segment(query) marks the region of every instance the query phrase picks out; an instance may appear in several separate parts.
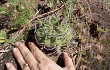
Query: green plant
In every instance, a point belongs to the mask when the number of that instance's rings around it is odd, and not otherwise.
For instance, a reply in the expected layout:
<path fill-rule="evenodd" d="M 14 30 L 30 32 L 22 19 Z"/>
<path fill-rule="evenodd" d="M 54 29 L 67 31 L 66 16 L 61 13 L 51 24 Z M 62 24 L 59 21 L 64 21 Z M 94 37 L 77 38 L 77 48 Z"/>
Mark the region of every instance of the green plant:
<path fill-rule="evenodd" d="M 29 21 L 30 16 L 32 15 L 32 11 L 28 10 L 29 9 L 25 9 L 21 12 L 20 13 L 19 17 L 14 20 L 13 23 L 12 27 L 14 28 L 15 27 L 20 27 L 26 25 Z"/>
<path fill-rule="evenodd" d="M 49 21 L 48 21 L 45 19 L 43 19 L 39 20 L 38 27 L 35 32 L 37 34 L 35 36 L 38 42 L 39 43 L 43 43 L 46 47 L 50 47 L 54 46 L 59 48 L 69 45 L 74 36 L 73 37 L 71 26 L 70 28 L 68 24 L 63 22 L 64 21 L 60 22 L 59 21 L 57 18 L 53 17 L 50 17 L 49 15 Z"/>
<path fill-rule="evenodd" d="M 0 31 L 0 43 L 2 43 L 6 42 L 6 37 L 7 39 L 6 32 L 2 30 L 1 30 Z"/>
<path fill-rule="evenodd" d="M 73 9 L 73 3 L 74 5 L 73 0 L 69 0 L 70 7 L 69 8 L 69 14 L 70 16 L 69 17 L 71 18 L 73 14 L 72 15 Z"/>
<path fill-rule="evenodd" d="M 8 0 L 9 7 L 8 5 L 8 7 L 4 6 L 0 6 L 0 14 L 7 15 L 12 15 L 10 16 L 9 16 L 11 21 L 10 27 L 11 26 L 9 29 L 11 30 L 20 28 L 21 27 L 27 27 L 28 24 L 30 19 L 33 15 L 34 13 L 35 15 L 35 12 L 33 8 L 33 5 L 34 1 L 28 0 Z M 2 44 L 9 43 L 14 43 L 14 42 L 22 40 L 25 34 L 24 35 L 24 31 L 23 34 L 19 35 L 16 37 L 9 36 L 11 37 L 7 38 L 6 33 L 6 32 L 1 30 L 0 33 L 0 43 L 4 43 Z"/>
<path fill-rule="evenodd" d="M 4 43 L 12 43 L 17 41 L 18 40 L 14 40 L 10 38 L 8 40 L 6 32 L 2 30 L 0 30 L 0 45 Z"/>
<path fill-rule="evenodd" d="M 0 14 L 5 14 L 3 15 L 10 16 L 11 14 L 11 13 L 8 9 L 8 8 L 1 6 L 0 7 Z"/>
<path fill-rule="evenodd" d="M 34 1 L 29 0 L 25 1 L 19 0 L 8 0 L 8 1 L 10 5 L 9 10 L 10 8 L 10 10 L 13 14 L 12 13 L 12 18 L 11 16 L 13 23 L 12 21 L 12 25 L 11 29 L 13 29 L 14 27 L 14 29 L 26 26 L 27 25 L 29 21 L 31 16 L 33 16 L 34 12 L 35 13 L 32 7 L 33 4 L 31 3 Z"/>
<path fill-rule="evenodd" d="M 16 5 L 22 1 L 23 0 L 9 0 L 7 1 L 14 5 Z"/>

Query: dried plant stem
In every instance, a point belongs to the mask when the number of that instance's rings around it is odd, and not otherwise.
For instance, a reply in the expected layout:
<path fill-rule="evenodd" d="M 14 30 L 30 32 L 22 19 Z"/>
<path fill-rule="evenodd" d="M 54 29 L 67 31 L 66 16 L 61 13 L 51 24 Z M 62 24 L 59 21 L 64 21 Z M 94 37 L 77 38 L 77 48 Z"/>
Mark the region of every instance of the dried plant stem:
<path fill-rule="evenodd" d="M 82 43 L 81 45 L 80 52 L 78 61 L 77 62 L 75 66 L 75 68 L 77 68 L 79 63 L 80 63 L 82 56 Z"/>
<path fill-rule="evenodd" d="M 57 8 L 56 9 L 46 13 L 33 17 L 31 20 L 32 21 L 45 17 L 58 11 L 59 10 L 65 6 L 63 4 L 61 7 Z"/>
<path fill-rule="evenodd" d="M 8 50 L 0 50 L 0 53 L 4 53 L 10 51 Z"/>

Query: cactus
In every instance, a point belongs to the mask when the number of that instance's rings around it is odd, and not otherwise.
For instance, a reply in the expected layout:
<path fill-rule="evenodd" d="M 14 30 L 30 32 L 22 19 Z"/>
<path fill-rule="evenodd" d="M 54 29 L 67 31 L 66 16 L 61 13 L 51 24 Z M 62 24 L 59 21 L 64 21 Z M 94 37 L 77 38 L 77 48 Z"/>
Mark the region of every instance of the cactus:
<path fill-rule="evenodd" d="M 67 22 L 62 21 L 60 22 L 59 23 L 60 20 L 58 18 L 54 17 L 50 17 L 49 16 L 48 21 L 45 19 L 40 19 L 38 25 L 37 29 L 36 27 L 35 36 L 36 38 L 38 43 L 42 43 L 47 47 L 54 47 L 52 46 L 59 48 L 66 46 L 70 44 L 71 40 L 73 40 L 73 35 L 72 30 L 67 23 Z"/>

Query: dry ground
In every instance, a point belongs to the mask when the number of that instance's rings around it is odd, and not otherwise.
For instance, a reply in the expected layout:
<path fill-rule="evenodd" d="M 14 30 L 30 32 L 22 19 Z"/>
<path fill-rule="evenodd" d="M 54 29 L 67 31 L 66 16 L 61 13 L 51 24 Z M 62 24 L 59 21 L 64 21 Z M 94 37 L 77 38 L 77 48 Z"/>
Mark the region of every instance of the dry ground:
<path fill-rule="evenodd" d="M 69 53 L 69 54 L 72 58 L 74 63 L 77 67 L 77 69 L 75 70 L 110 70 L 110 8 L 106 5 L 100 1 L 92 0 L 88 1 L 90 12 L 84 14 L 81 14 L 81 11 L 76 7 L 77 10 L 73 10 L 74 16 L 77 16 L 78 18 L 78 22 L 75 28 L 73 23 L 71 23 L 71 25 L 76 32 L 76 36 L 75 38 L 78 43 L 77 47 L 73 48 L 74 47 L 66 47 L 61 49 L 62 52 L 65 51 Z M 5 70 L 5 63 L 10 62 L 12 62 L 16 67 L 20 67 L 15 65 L 17 65 L 16 60 L 15 60 L 11 51 L 2 51 L 1 53 L 1 49 L 2 50 L 9 48 L 8 49 L 12 48 L 12 45 L 8 44 L 1 48 L 0 46 L 0 69 L 1 70 Z M 47 54 L 52 52 L 44 49 L 41 49 L 48 57 L 52 59 L 56 62 L 61 66 L 63 67 L 64 65 L 62 60 L 62 56 L 58 53 L 56 53 L 53 55 L 51 55 Z M 2 24 L 2 22 L 7 23 L 3 21 L 7 21 L 8 17 L 6 17 L 2 15 L 0 15 L 0 24 Z M 86 4 L 82 2 L 84 1 L 80 0 L 80 2 L 83 6 L 84 8 L 88 10 L 88 8 L 87 4 Z M 85 14 L 89 17 L 87 18 L 85 18 Z M 97 25 L 99 26 L 99 30 L 97 30 Z M 0 30 L 2 27 L 2 25 L 0 25 Z M 32 39 L 28 41 L 33 41 L 34 43 L 33 39 Z M 103 31 L 104 28 L 107 31 Z M 27 43 L 27 40 L 26 41 Z"/>

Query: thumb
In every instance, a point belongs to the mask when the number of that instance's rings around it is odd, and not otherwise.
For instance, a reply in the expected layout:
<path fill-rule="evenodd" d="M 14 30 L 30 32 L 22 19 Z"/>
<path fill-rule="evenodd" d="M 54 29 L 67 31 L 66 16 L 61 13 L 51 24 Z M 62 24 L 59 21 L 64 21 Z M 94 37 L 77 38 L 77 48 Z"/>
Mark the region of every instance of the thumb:
<path fill-rule="evenodd" d="M 64 57 L 63 55 L 64 58 L 65 66 L 71 68 L 69 67 L 73 67 L 73 63 L 71 58 L 68 56 L 67 52 L 64 52 Z"/>

